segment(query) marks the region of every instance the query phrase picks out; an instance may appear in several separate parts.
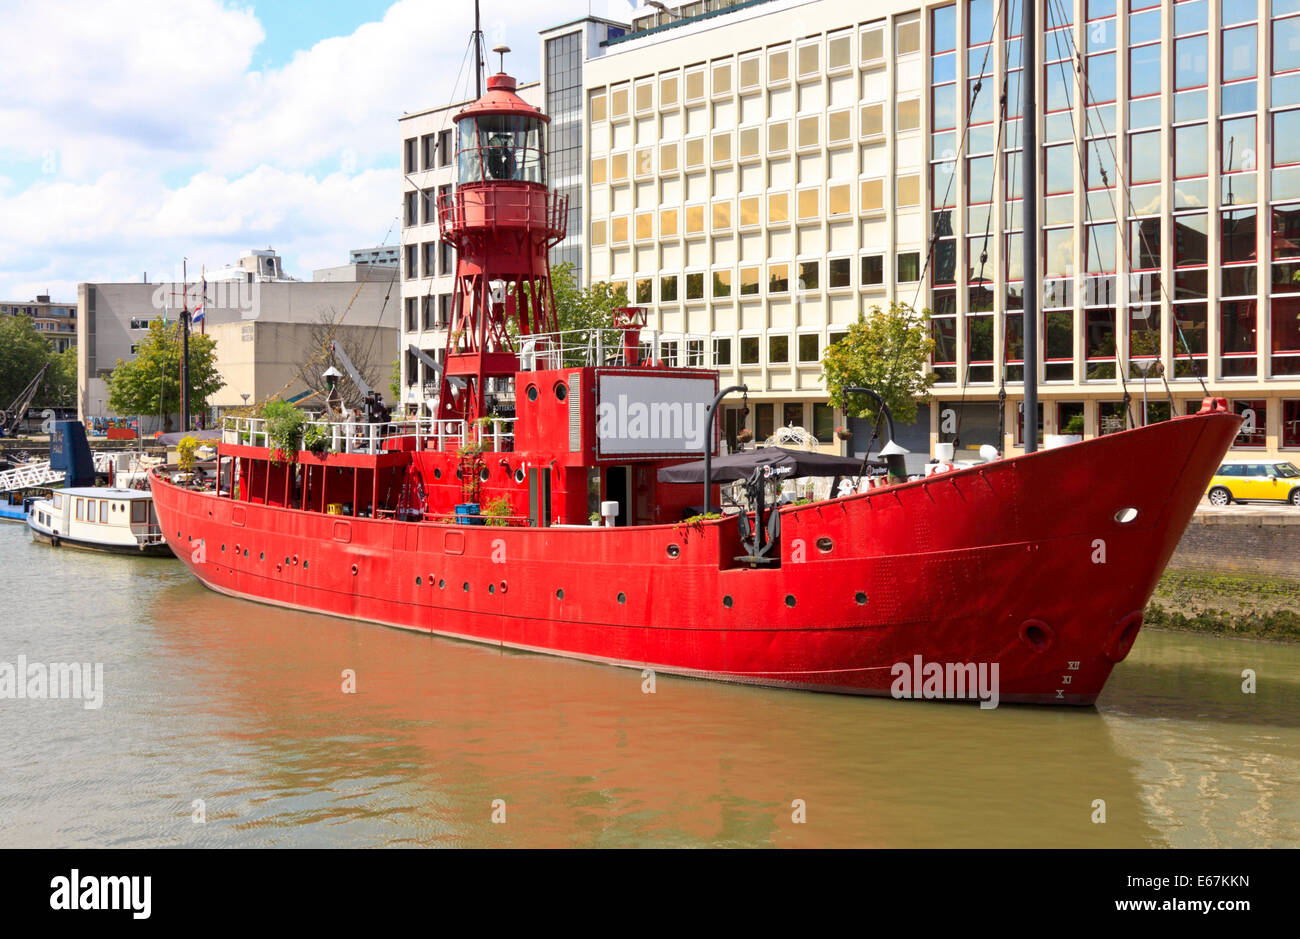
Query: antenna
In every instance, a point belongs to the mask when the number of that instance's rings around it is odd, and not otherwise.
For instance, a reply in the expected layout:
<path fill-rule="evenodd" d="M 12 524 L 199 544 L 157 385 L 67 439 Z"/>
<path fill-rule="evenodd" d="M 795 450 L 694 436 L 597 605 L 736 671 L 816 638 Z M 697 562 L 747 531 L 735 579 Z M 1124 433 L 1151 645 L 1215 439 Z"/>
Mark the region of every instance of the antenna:
<path fill-rule="evenodd" d="M 499 72 L 504 74 L 504 55 L 512 50 L 506 45 L 502 44 L 493 48 L 492 51 L 500 56 L 500 63 Z"/>
<path fill-rule="evenodd" d="M 482 87 L 483 75 L 483 38 L 480 23 L 480 16 L 479 1 L 475 0 L 475 20 L 474 39 L 476 70 L 475 74 L 476 86 L 476 94 L 475 99 L 481 98 L 483 93 Z"/>
<path fill-rule="evenodd" d="M 1024 0 L 1022 7 L 1022 56 L 1024 60 L 1022 75 L 1022 89 L 1023 199 L 1023 309 L 1022 318 L 1023 354 L 1023 442 L 1025 454 L 1037 451 L 1038 310 L 1038 242 L 1037 201 L 1038 197 L 1037 106 L 1036 3 L 1032 0 Z"/>

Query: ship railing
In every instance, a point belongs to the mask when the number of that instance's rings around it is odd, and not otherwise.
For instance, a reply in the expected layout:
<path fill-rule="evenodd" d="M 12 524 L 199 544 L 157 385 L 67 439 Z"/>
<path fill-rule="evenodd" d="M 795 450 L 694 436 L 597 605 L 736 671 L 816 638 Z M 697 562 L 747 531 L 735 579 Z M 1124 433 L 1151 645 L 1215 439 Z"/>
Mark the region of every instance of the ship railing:
<path fill-rule="evenodd" d="M 480 444 L 482 449 L 501 452 L 514 449 L 513 418 L 485 417 L 469 426 L 465 420 L 422 417 L 383 422 L 332 421 L 308 421 L 303 426 L 304 433 L 313 428 L 324 434 L 329 442 L 329 451 L 337 453 L 374 453 L 397 449 L 455 451 L 472 444 Z M 264 418 L 226 418 L 223 428 L 223 442 L 269 448 L 271 444 Z M 403 441 L 411 441 L 410 447 Z"/>
<path fill-rule="evenodd" d="M 160 525 L 131 525 L 131 531 L 137 544 L 141 546 L 147 546 L 161 543 L 165 540 Z"/>
<path fill-rule="evenodd" d="M 517 337 L 521 372 L 584 366 L 621 366 L 626 364 L 625 348 L 626 330 L 619 328 L 601 328 L 582 330 L 568 330 Z M 717 339 L 710 335 L 642 329 L 637 344 L 637 362 L 661 363 L 666 366 L 704 368 L 730 367 L 732 361 L 730 345 L 720 346 Z"/>

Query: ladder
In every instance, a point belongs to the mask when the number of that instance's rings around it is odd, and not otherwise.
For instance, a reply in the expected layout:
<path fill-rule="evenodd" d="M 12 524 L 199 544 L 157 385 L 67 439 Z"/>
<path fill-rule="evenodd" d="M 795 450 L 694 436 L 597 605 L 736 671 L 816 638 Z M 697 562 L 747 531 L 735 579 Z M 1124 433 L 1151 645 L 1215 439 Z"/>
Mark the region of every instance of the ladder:
<path fill-rule="evenodd" d="M 65 475 L 62 471 L 53 470 L 48 460 L 39 462 L 29 463 L 0 472 L 0 493 L 16 491 L 31 488 L 46 487 L 63 480 Z M 98 451 L 91 454 L 96 473 L 107 473 L 112 460 L 112 453 Z"/>

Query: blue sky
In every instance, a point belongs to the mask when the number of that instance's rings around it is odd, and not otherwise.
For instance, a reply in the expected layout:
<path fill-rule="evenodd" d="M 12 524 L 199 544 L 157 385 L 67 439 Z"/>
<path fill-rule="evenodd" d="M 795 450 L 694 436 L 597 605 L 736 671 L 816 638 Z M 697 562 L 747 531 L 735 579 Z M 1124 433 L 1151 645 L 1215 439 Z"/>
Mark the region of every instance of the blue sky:
<path fill-rule="evenodd" d="M 0 16 L 25 28 L 0 31 L 0 300 L 21 300 L 47 291 L 59 299 L 75 300 L 77 283 L 177 278 L 183 256 L 192 269 L 230 264 L 247 248 L 274 246 L 291 275 L 310 279 L 312 269 L 346 263 L 348 249 L 398 240 L 400 114 L 446 104 L 452 97 L 473 23 L 473 0 L 57 0 L 0 0 Z M 521 81 L 538 78 L 539 30 L 593 12 L 626 17 L 624 0 L 484 0 L 482 16 L 489 47 L 502 40 L 514 50 L 505 64 Z"/>

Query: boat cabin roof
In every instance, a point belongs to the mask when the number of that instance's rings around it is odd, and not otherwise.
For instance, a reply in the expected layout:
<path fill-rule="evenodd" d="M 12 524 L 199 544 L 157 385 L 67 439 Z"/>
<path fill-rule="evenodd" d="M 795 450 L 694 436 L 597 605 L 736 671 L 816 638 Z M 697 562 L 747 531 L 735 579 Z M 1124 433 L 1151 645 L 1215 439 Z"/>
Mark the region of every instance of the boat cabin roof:
<path fill-rule="evenodd" d="M 152 496 L 151 492 L 142 490 L 98 487 L 75 487 L 51 490 L 55 493 L 75 497 L 84 497 L 129 500 L 150 500 Z"/>

